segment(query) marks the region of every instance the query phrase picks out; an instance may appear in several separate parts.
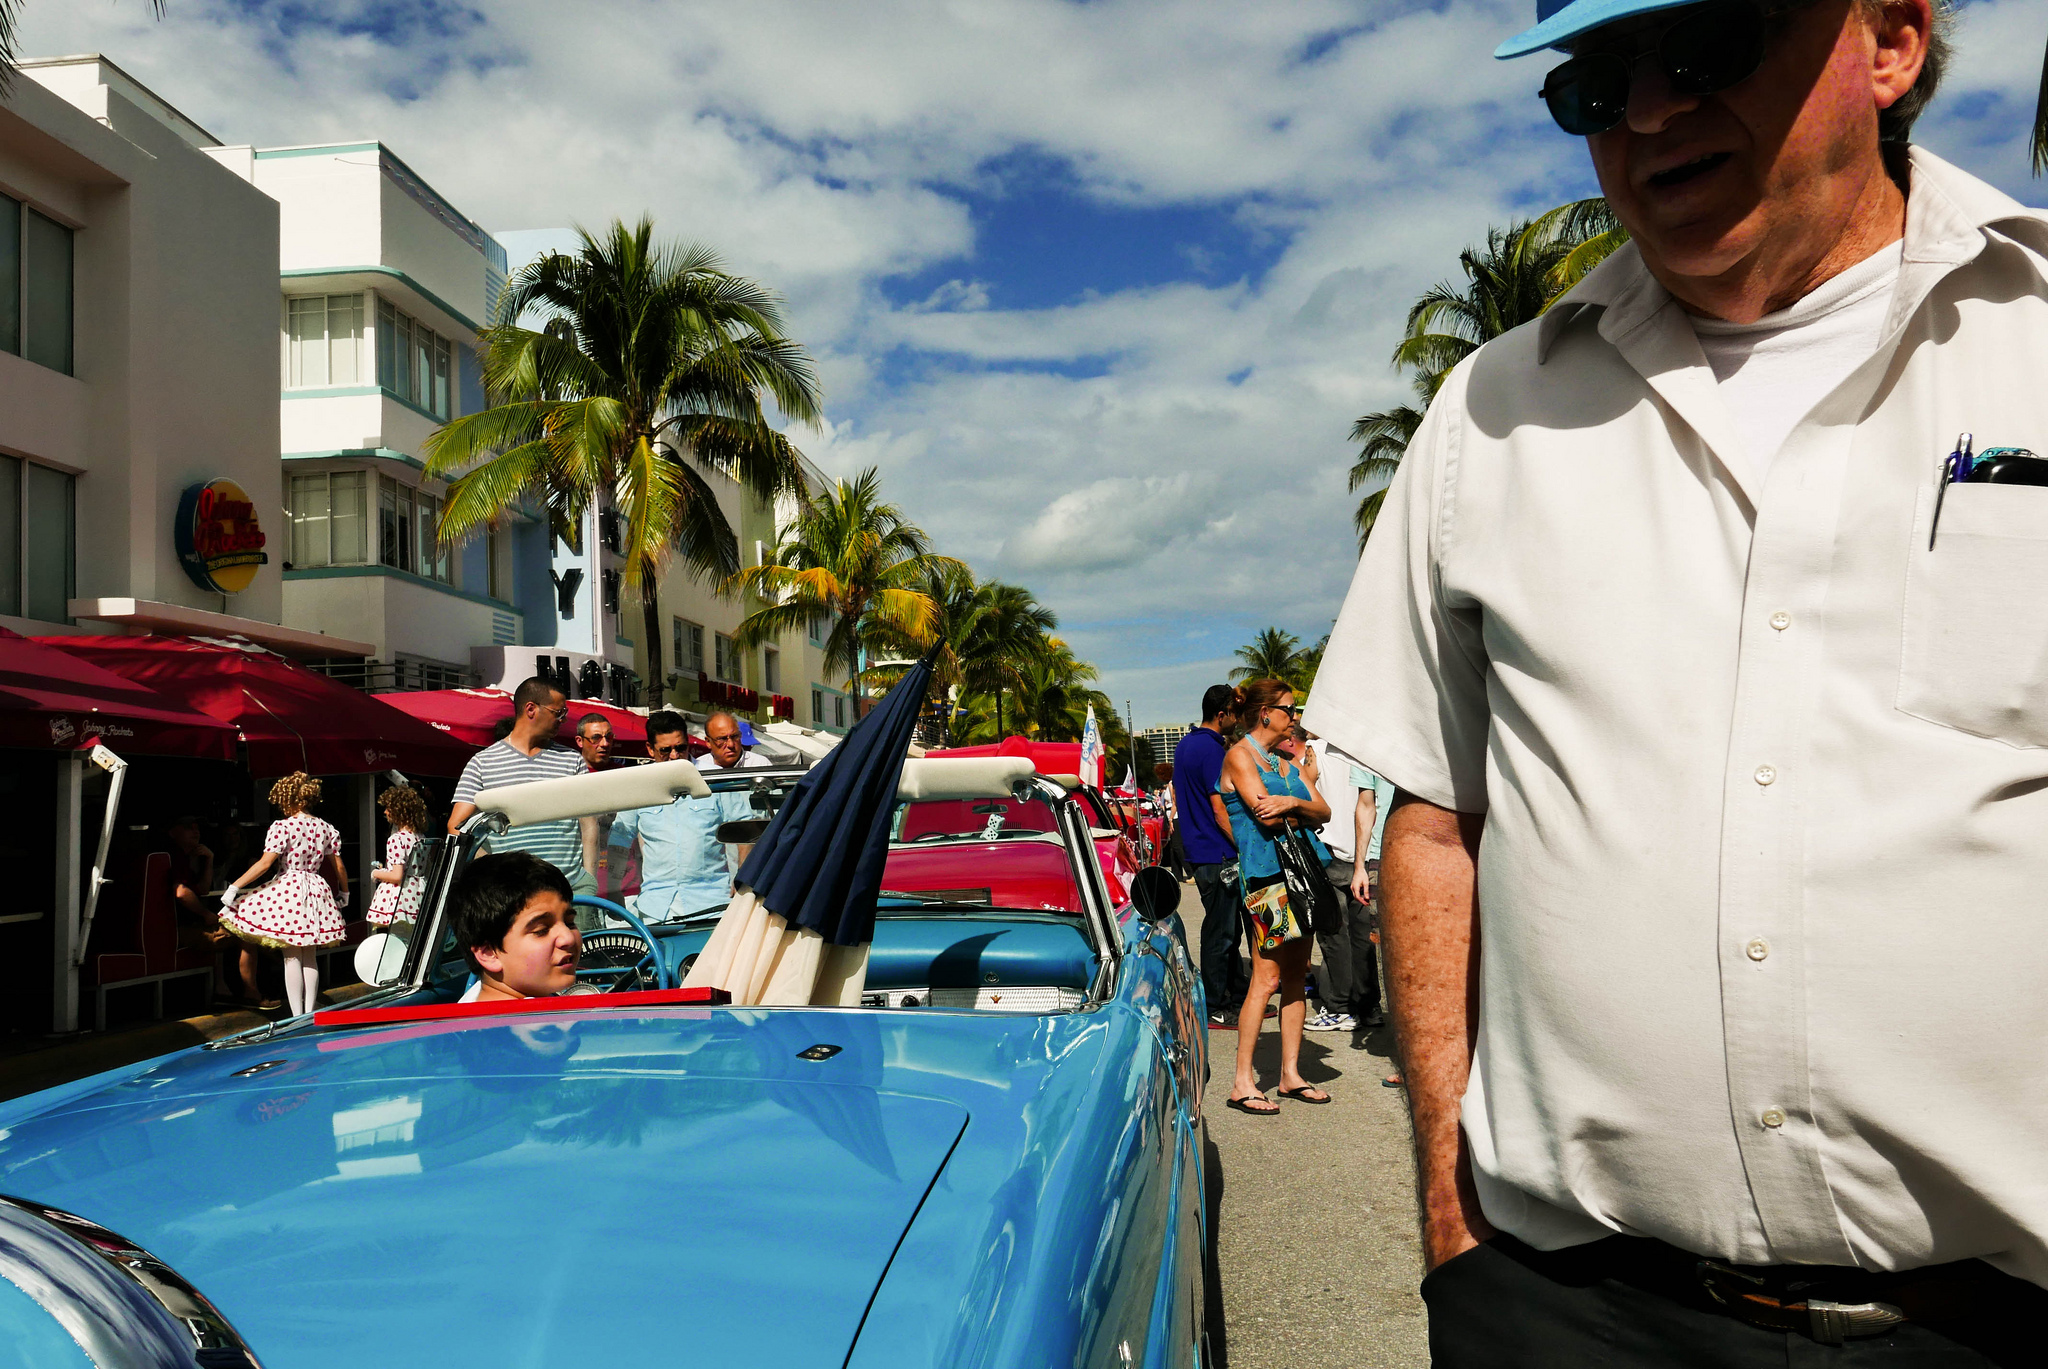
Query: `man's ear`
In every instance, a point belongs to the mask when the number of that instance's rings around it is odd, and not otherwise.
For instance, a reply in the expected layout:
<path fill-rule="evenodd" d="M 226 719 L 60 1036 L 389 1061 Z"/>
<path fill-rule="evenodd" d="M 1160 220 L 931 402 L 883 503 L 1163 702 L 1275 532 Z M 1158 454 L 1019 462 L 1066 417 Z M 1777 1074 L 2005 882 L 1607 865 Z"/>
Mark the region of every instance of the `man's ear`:
<path fill-rule="evenodd" d="M 1918 77 L 1928 52 L 1928 42 L 1933 20 L 1932 9 L 1933 0 L 1885 0 L 1881 17 L 1871 25 L 1875 46 L 1872 61 L 1873 87 L 1876 105 L 1880 110 L 1890 108 L 1910 90 Z"/>
<path fill-rule="evenodd" d="M 471 952 L 480 970 L 491 977 L 502 980 L 504 969 L 502 947 L 479 945 L 471 948 Z"/>

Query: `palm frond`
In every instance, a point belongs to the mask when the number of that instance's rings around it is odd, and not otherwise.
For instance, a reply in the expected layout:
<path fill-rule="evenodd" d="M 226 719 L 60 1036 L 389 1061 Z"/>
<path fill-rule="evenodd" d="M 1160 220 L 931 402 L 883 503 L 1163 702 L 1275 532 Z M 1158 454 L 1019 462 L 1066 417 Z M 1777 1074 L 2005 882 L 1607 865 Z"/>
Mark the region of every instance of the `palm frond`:
<path fill-rule="evenodd" d="M 2032 172 L 2037 176 L 2048 170 L 2048 51 L 2044 51 L 2043 67 L 2030 142 L 2030 157 Z"/>

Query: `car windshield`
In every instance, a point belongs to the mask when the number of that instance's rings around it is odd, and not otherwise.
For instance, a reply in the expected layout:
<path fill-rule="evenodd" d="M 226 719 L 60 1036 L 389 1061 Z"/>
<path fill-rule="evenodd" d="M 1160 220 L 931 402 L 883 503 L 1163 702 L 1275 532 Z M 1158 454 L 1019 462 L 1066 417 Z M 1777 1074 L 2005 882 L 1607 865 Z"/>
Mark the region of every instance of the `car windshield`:
<path fill-rule="evenodd" d="M 751 850 L 805 775 L 798 770 L 736 770 L 703 776 L 712 793 L 651 807 L 517 824 L 495 832 L 480 826 L 473 843 L 452 843 L 428 881 L 425 903 L 447 909 L 447 892 L 471 859 L 513 849 L 538 855 L 562 870 L 572 886 L 583 943 L 581 976 L 605 986 L 604 973 L 632 977 L 647 948 L 634 920 L 662 945 L 675 979 L 680 979 L 732 895 L 732 882 Z M 926 799 L 897 803 L 891 817 L 891 839 L 876 907 L 878 944 L 897 936 L 884 930 L 918 920 L 996 918 L 1065 925 L 1067 931 L 1046 927 L 1043 935 L 1075 938 L 1044 943 L 1089 964 L 1085 880 L 1093 859 L 1077 864 L 1059 830 L 1058 796 L 1035 792 L 1001 799 Z M 445 910 L 425 968 L 427 987 L 440 1002 L 452 1001 L 471 983 L 471 970 Z M 887 970 L 903 952 L 877 953 L 873 983 L 879 992 L 892 986 L 913 997 L 931 988 L 929 971 Z M 1088 973 L 1061 962 L 1057 975 L 1048 972 L 1062 1003 L 1086 987 Z M 403 945 L 392 946 L 381 982 L 395 980 L 405 958 Z"/>

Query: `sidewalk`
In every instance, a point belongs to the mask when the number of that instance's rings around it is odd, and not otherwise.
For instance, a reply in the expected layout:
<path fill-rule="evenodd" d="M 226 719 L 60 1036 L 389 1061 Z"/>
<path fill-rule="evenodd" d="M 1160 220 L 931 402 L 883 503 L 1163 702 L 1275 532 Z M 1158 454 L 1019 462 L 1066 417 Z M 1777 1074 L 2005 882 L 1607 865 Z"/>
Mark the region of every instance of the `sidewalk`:
<path fill-rule="evenodd" d="M 1236 1031 L 1209 1030 L 1210 1076 L 1203 1103 L 1212 1153 L 1212 1175 L 1222 1173 L 1217 1245 L 1226 1346 L 1214 1347 L 1218 1364 L 1233 1369 L 1300 1369 L 1307 1365 L 1343 1365 L 1366 1369 L 1427 1369 L 1426 1319 L 1418 1291 L 1421 1267 L 1406 1094 L 1379 1084 L 1391 1067 L 1391 1033 L 1383 1029 L 1367 1036 L 1356 1050 L 1350 1033 L 1305 1033 L 1301 1066 L 1305 1078 L 1332 1094 L 1332 1103 L 1320 1107 L 1281 1099 L 1279 1116 L 1252 1117 L 1226 1108 L 1238 1039 Z M 1259 1079 L 1270 1091 L 1278 1076 L 1278 1023 L 1267 1020 L 1254 1056 Z M 1192 884 L 1184 885 L 1180 911 L 1189 938 L 1199 947 L 1201 907 Z"/>
<path fill-rule="evenodd" d="M 261 1026 L 287 1016 L 283 1009 L 266 1012 L 243 1009 L 213 1014 L 143 1023 L 104 1032 L 84 1032 L 59 1040 L 17 1039 L 0 1044 L 0 1101 L 13 1098 Z M 367 985 L 351 984 L 322 992 L 322 1006 L 336 1006 L 369 991 Z"/>

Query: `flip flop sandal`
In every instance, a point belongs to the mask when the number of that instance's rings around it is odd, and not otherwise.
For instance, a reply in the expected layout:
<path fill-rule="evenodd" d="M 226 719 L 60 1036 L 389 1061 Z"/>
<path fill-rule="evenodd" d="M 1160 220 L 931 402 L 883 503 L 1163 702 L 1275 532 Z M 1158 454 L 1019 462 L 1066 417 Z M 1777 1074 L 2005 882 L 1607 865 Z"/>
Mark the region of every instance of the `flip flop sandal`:
<path fill-rule="evenodd" d="M 1313 1105 L 1323 1105 L 1331 1102 L 1332 1098 L 1328 1093 L 1313 1086 L 1304 1086 L 1294 1089 L 1281 1089 L 1275 1090 L 1278 1096 Z M 1323 1093 L 1321 1097 L 1308 1097 L 1311 1092 Z"/>
<path fill-rule="evenodd" d="M 1381 1080 L 1382 1087 L 1396 1089 L 1405 1087 L 1405 1079 L 1399 1075 L 1386 1077 Z"/>
<path fill-rule="evenodd" d="M 1226 1106 L 1252 1116 L 1274 1116 L 1279 1114 L 1280 1109 L 1268 1099 L 1256 1095 L 1249 1098 L 1229 1098 Z M 1263 1108 L 1249 1106 L 1254 1100 L 1268 1104 Z"/>

